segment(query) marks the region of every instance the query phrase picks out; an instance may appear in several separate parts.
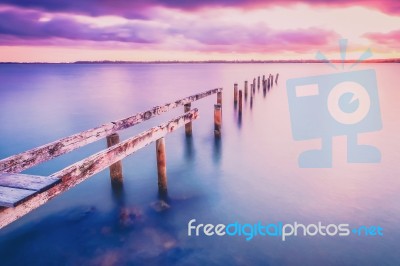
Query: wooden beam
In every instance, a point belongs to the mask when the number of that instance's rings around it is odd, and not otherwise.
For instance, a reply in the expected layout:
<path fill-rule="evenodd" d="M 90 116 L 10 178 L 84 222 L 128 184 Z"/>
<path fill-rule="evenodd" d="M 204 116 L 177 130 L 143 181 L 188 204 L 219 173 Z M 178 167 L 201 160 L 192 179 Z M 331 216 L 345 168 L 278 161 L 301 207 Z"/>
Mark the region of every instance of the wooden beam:
<path fill-rule="evenodd" d="M 49 177 L 43 176 L 30 175 L 22 174 L 0 174 L 0 186 L 7 187 L 23 189 L 30 190 L 39 191 L 43 191 L 60 181 L 58 178 Z"/>
<path fill-rule="evenodd" d="M 35 209 L 44 204 L 59 194 L 82 182 L 89 177 L 101 171 L 110 165 L 128 156 L 155 141 L 163 137 L 168 133 L 173 131 L 194 120 L 198 117 L 198 110 L 194 109 L 189 112 L 151 129 L 91 156 L 64 169 L 51 175 L 51 177 L 56 177 L 61 179 L 60 183 L 45 191 L 37 194 L 29 198 L 14 208 L 0 208 L 0 229 Z"/>
<path fill-rule="evenodd" d="M 0 186 L 0 206 L 10 207 L 14 207 L 15 206 L 26 198 L 38 192 L 37 191 L 16 188 L 4 187 Z"/>
<path fill-rule="evenodd" d="M 25 152 L 0 160 L 0 173 L 19 173 L 34 166 L 69 152 L 110 135 L 120 130 L 126 129 L 175 108 L 193 102 L 222 91 L 222 88 L 218 88 L 183 98 L 174 102 L 171 102 L 161 106 L 157 106 L 143 112 L 138 113 L 130 117 L 105 124 L 101 126 L 84 131 L 53 142 Z"/>

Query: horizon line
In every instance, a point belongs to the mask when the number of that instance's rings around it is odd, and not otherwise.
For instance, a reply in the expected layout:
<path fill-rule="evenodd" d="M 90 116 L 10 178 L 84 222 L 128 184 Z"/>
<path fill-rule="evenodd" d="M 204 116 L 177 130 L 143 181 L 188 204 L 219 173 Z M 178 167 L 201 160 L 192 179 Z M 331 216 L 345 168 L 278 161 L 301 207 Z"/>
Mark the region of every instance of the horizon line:
<path fill-rule="evenodd" d="M 0 64 L 153 64 L 182 63 L 327 63 L 328 61 L 332 63 L 400 63 L 400 58 L 391 58 L 387 59 L 374 59 L 362 60 L 362 61 L 354 59 L 344 60 L 339 59 L 329 60 L 305 59 L 274 60 L 213 60 L 153 60 L 149 61 L 135 60 L 81 60 L 69 62 L 32 62 L 0 61 Z"/>

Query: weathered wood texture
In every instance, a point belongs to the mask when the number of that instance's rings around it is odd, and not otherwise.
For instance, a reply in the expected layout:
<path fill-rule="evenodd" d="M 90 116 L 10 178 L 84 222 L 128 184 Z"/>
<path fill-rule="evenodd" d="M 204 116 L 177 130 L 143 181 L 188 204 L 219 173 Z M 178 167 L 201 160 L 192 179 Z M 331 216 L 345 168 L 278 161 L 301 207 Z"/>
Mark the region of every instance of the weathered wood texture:
<path fill-rule="evenodd" d="M 121 161 L 117 161 L 109 166 L 109 170 L 112 184 L 113 183 L 122 183 L 123 181 L 122 163 Z M 116 133 L 114 133 L 106 137 L 107 143 L 107 147 L 109 148 L 120 143 L 120 138 L 118 134 Z"/>
<path fill-rule="evenodd" d="M 156 156 L 157 162 L 158 182 L 158 187 L 160 192 L 166 192 L 167 190 L 167 178 L 166 161 L 165 140 L 165 138 L 161 138 L 156 141 Z"/>
<path fill-rule="evenodd" d="M 235 83 L 234 86 L 234 102 L 237 103 L 238 99 L 238 84 Z"/>
<path fill-rule="evenodd" d="M 221 104 L 222 106 L 222 92 L 223 91 L 217 93 L 217 104 Z"/>
<path fill-rule="evenodd" d="M 59 178 L 40 176 L 33 175 L 17 174 L 0 174 L 0 186 L 7 187 L 23 189 L 38 191 L 42 191 L 46 189 L 59 182 Z"/>
<path fill-rule="evenodd" d="M 130 117 L 105 124 L 101 126 L 84 131 L 53 142 L 31 150 L 0 160 L 0 173 L 18 173 L 30 168 L 43 162 L 47 161 L 96 141 L 114 133 L 120 130 L 126 129 L 163 113 L 167 112 L 172 109 L 201 99 L 211 95 L 222 91 L 222 88 L 217 88 L 208 91 L 190 96 L 161 106 L 157 106 L 149 110 L 138 113 Z"/>
<path fill-rule="evenodd" d="M 60 179 L 60 183 L 47 190 L 33 196 L 20 204 L 14 208 L 0 208 L 0 229 L 24 215 L 44 204 L 59 194 L 82 182 L 89 177 L 103 170 L 112 164 L 124 158 L 155 141 L 163 137 L 168 133 L 173 131 L 194 120 L 198 117 L 198 110 L 194 109 L 183 115 L 173 119 L 168 122 L 152 128 L 136 136 L 126 140 L 105 150 L 93 155 L 62 170 L 51 175 L 51 177 L 56 177 Z"/>
<path fill-rule="evenodd" d="M 214 107 L 214 133 L 215 137 L 221 137 L 221 132 L 222 114 L 222 108 L 221 104 L 215 104 Z"/>
<path fill-rule="evenodd" d="M 5 187 L 0 187 L 0 206 L 7 207 L 13 207 L 15 206 L 26 198 L 38 192 L 32 190 L 28 190 L 15 188 Z"/>
<path fill-rule="evenodd" d="M 242 90 L 239 90 L 239 113 L 242 113 L 243 100 L 242 97 L 243 99 L 242 94 Z"/>
<path fill-rule="evenodd" d="M 191 136 L 192 134 L 192 123 L 190 122 L 185 125 L 185 132 L 186 136 Z M 189 112 L 191 109 L 191 103 L 189 103 L 184 105 L 184 113 Z"/>
<path fill-rule="evenodd" d="M 60 182 L 61 181 L 57 178 L 52 177 L 36 176 L 20 174 L 0 174 L 0 207 L 11 207 L 15 206 L 28 197 L 38 192 L 43 191 Z"/>

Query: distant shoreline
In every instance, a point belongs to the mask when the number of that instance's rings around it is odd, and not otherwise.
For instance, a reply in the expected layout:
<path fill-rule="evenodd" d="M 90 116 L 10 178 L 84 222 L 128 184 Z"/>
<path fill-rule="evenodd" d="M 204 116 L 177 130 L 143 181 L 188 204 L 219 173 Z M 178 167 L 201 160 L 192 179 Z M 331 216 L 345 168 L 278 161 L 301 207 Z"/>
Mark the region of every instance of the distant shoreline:
<path fill-rule="evenodd" d="M 400 63 L 400 58 L 396 58 L 394 59 L 374 59 L 362 61 L 356 60 L 332 60 L 328 61 L 324 60 L 215 60 L 193 61 L 136 61 L 112 61 L 108 60 L 94 61 L 86 61 L 64 62 L 0 62 L 0 64 L 202 64 L 206 63 L 213 64 L 222 64 L 226 63 L 233 64 L 241 64 L 258 63 L 262 64 L 267 63 L 330 63 L 380 63 Z"/>

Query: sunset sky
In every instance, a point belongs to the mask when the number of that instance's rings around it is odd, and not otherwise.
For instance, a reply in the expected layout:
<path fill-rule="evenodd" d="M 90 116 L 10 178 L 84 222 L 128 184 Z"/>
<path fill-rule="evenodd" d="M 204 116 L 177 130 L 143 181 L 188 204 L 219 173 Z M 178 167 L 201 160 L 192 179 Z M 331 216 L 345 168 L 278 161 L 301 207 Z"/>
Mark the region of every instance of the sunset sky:
<path fill-rule="evenodd" d="M 70 62 L 80 60 L 140 60 L 144 61 L 165 60 L 240 60 L 315 59 L 315 52 L 320 51 L 332 59 L 340 59 L 338 44 L 338 40 L 342 38 L 348 39 L 349 59 L 357 59 L 362 52 L 369 48 L 373 51 L 374 58 L 400 58 L 400 1 L 396 0 L 369 1 L 355 0 L 344 1 L 314 0 L 304 1 L 288 0 L 284 1 L 216 0 L 137 0 L 133 1 L 115 0 L 0 0 L 0 61 L 31 62 Z"/>

